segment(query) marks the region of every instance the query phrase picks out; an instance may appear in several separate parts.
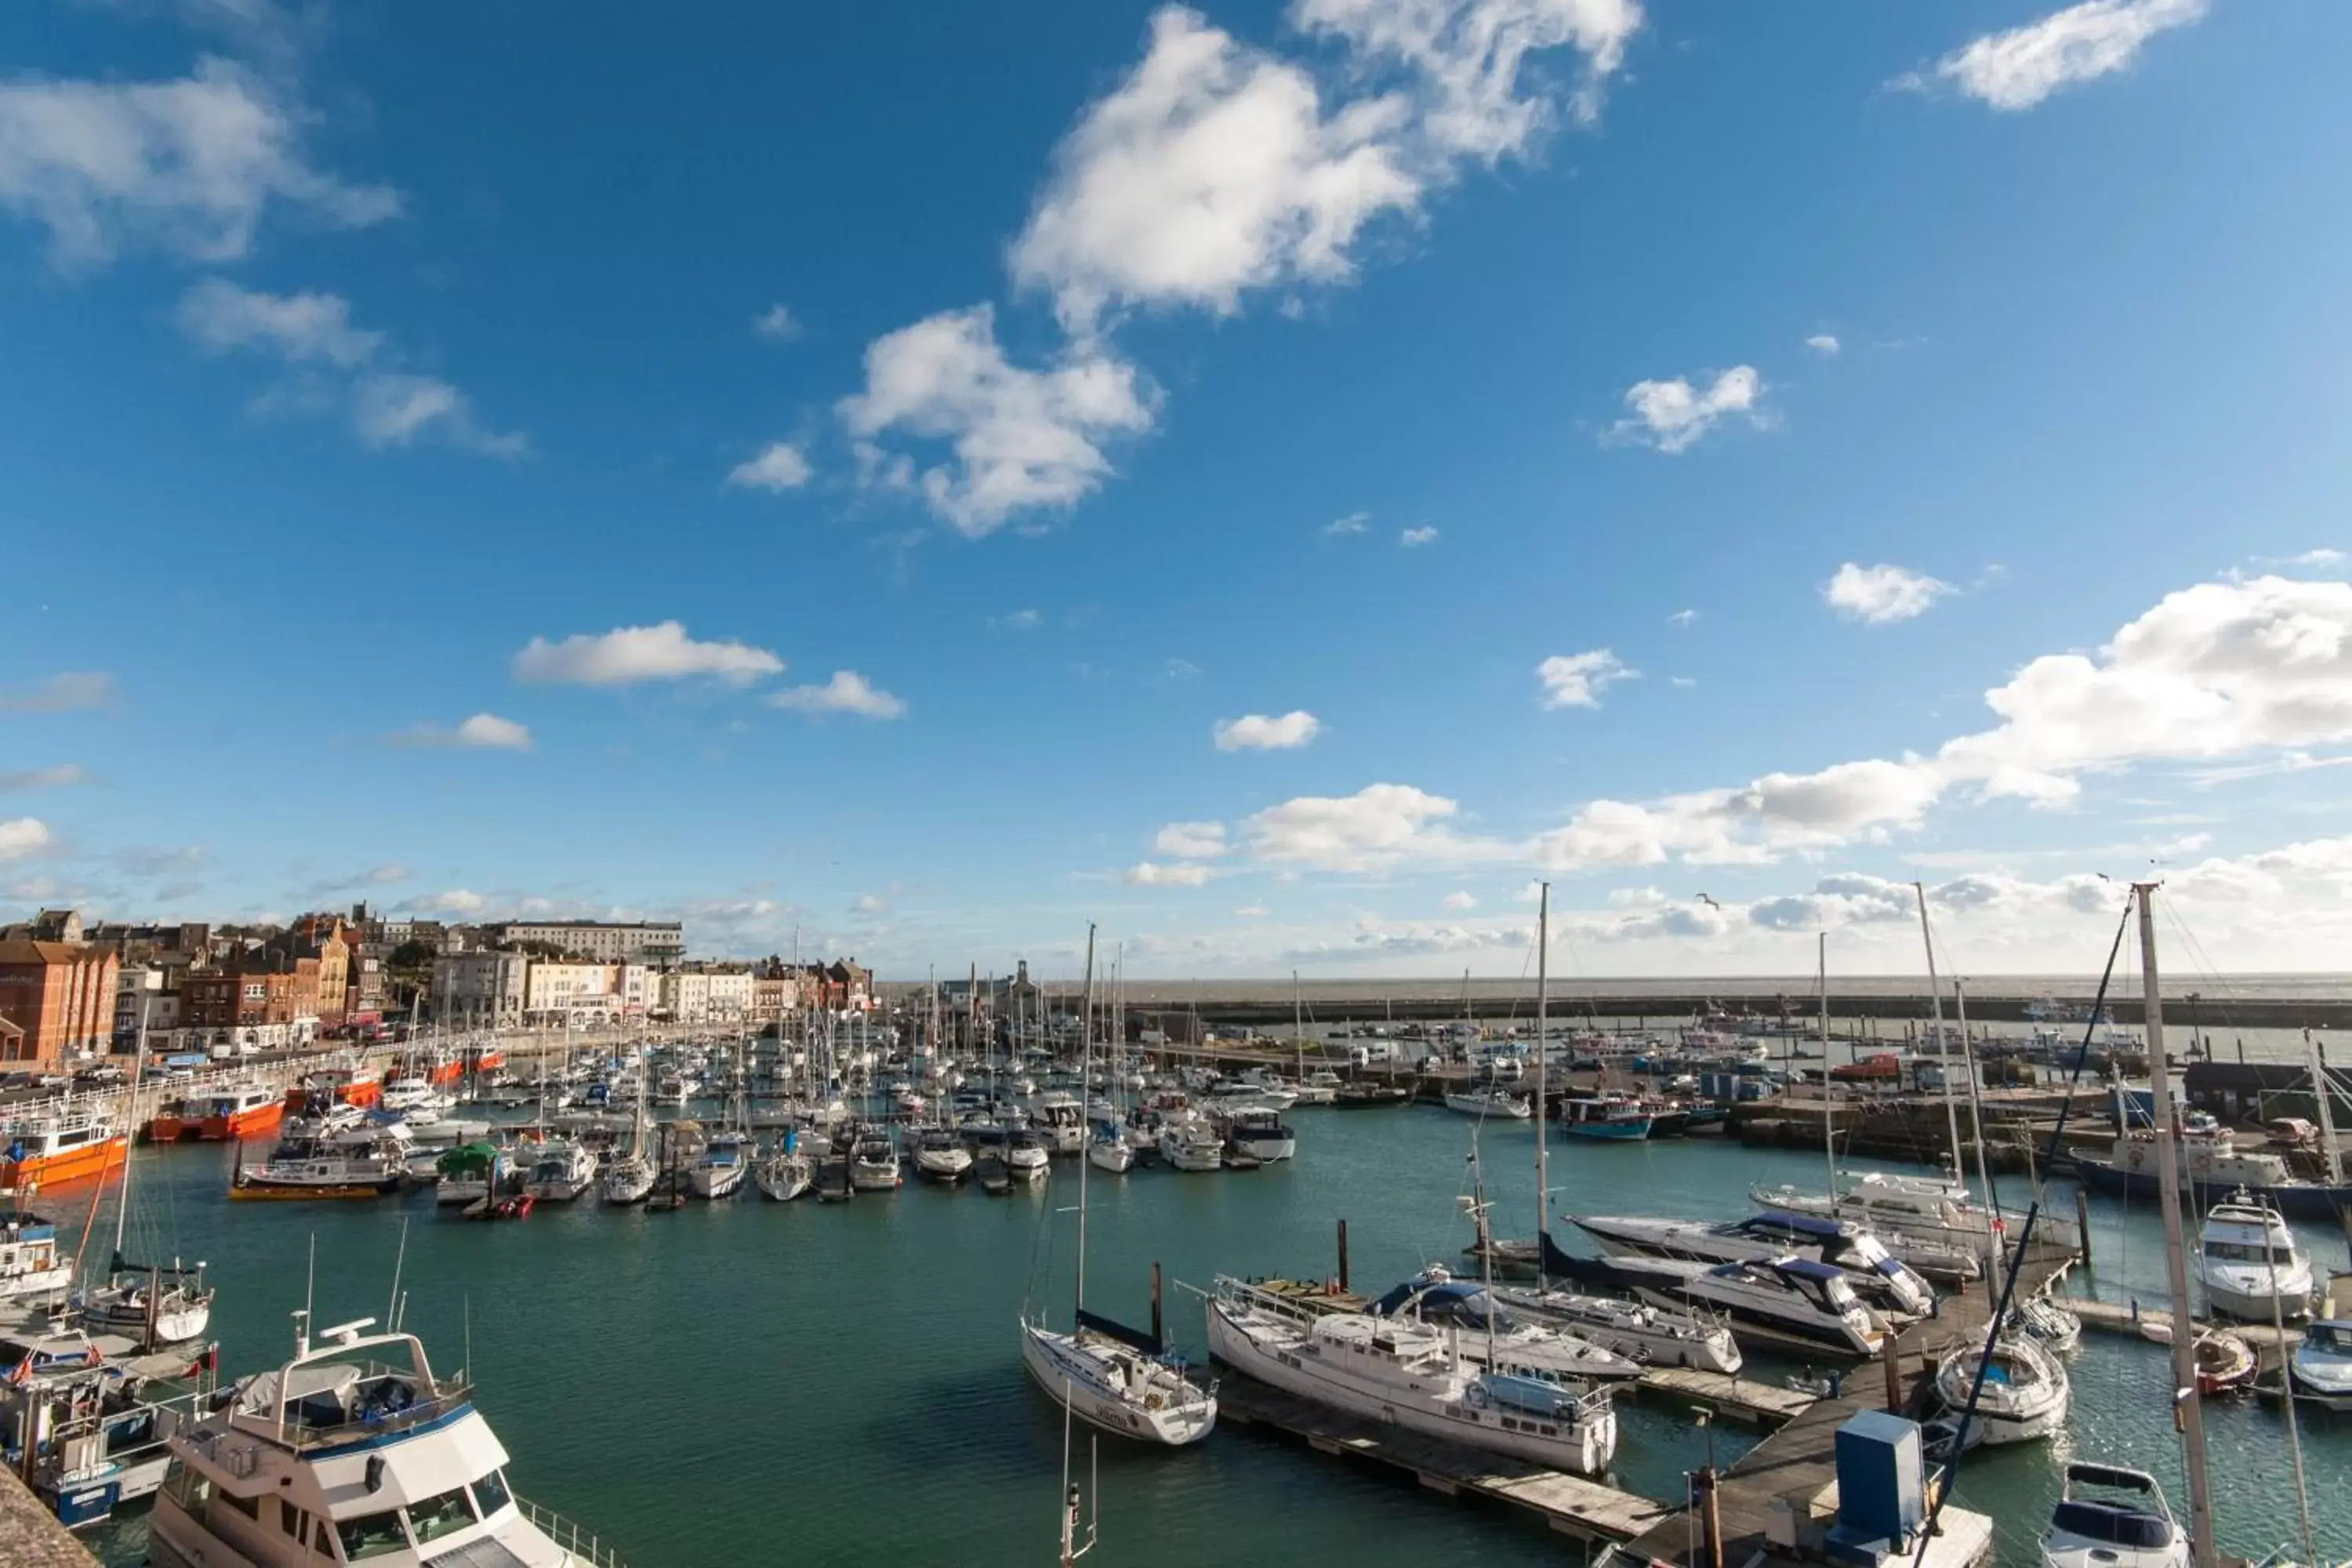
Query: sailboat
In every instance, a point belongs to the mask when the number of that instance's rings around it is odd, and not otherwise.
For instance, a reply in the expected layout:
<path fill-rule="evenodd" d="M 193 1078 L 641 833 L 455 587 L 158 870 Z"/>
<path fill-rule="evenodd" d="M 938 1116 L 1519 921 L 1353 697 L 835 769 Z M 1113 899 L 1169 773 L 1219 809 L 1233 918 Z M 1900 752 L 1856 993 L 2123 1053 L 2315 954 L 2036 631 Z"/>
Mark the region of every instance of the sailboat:
<path fill-rule="evenodd" d="M 75 1316 L 85 1331 L 129 1334 L 147 1348 L 200 1338 L 207 1329 L 215 1291 L 204 1283 L 204 1262 L 184 1268 L 176 1258 L 171 1266 L 132 1264 L 124 1258 L 125 1227 L 132 1196 L 134 1162 L 126 1157 L 117 1199 L 116 1223 L 106 1283 L 84 1292 L 77 1301 Z M 144 1077 L 143 1035 L 138 1066 L 130 1092 L 132 1103 L 125 1120 L 136 1127 L 135 1103 L 139 1079 Z"/>
<path fill-rule="evenodd" d="M 1043 1315 L 1021 1317 L 1023 1362 L 1031 1377 L 1068 1413 L 1106 1432 L 1176 1447 L 1197 1441 L 1213 1429 L 1217 1410 L 1214 1393 L 1195 1384 L 1167 1352 L 1155 1321 L 1151 1332 L 1139 1331 L 1084 1308 L 1087 1212 L 1087 1162 L 1080 1163 L 1077 1212 L 1077 1249 L 1072 1331 L 1065 1334 L 1047 1327 Z M 1081 1094 L 1090 1085 L 1092 1059 L 1094 931 L 1089 928 L 1085 979 L 1086 1013 L 1081 1033 Z"/>
<path fill-rule="evenodd" d="M 799 1136 L 796 1130 L 787 1129 L 771 1152 L 759 1162 L 753 1176 L 761 1193 L 772 1201 L 788 1202 L 808 1192 L 814 1184 L 814 1163 L 798 1150 Z"/>
<path fill-rule="evenodd" d="M 629 1150 L 625 1155 L 606 1162 L 599 1177 L 602 1194 L 607 1204 L 625 1206 L 645 1202 L 651 1192 L 658 1173 L 646 1152 L 647 1110 L 649 1093 L 644 1087 L 646 1077 L 644 1048 L 640 1046 L 638 1055 L 640 1091 L 635 1098 Z"/>

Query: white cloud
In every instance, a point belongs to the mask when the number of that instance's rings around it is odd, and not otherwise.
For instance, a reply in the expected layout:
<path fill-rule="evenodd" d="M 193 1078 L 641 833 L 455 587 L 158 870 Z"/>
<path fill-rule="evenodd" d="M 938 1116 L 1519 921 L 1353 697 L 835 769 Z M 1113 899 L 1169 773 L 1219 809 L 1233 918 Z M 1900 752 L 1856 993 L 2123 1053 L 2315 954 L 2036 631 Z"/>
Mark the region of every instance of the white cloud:
<path fill-rule="evenodd" d="M 1197 679 L 1202 673 L 1201 667 L 1185 658 L 1177 656 L 1167 660 L 1164 667 L 1165 673 L 1171 680 Z"/>
<path fill-rule="evenodd" d="M 1949 584 L 1906 568 L 1883 563 L 1866 567 L 1848 561 L 1822 589 L 1823 600 L 1842 616 L 1874 626 L 1910 619 L 1927 612 L 1938 600 L 1957 591 Z"/>
<path fill-rule="evenodd" d="M 457 915 L 470 915 L 478 913 L 487 907 L 488 901 L 483 895 L 469 889 L 460 888 L 445 891 L 414 902 L 412 907 L 421 912 Z"/>
<path fill-rule="evenodd" d="M 1622 399 L 1632 415 L 1610 426 L 1603 439 L 1649 446 L 1667 454 L 1680 453 L 1703 437 L 1725 416 L 1744 416 L 1759 428 L 1765 422 L 1759 405 L 1765 389 L 1756 370 L 1743 364 L 1718 373 L 1703 391 L 1686 378 L 1640 381 L 1627 390 Z"/>
<path fill-rule="evenodd" d="M 433 376 L 396 372 L 375 372 L 362 377 L 353 388 L 352 420 L 362 441 L 373 447 L 404 447 L 424 437 L 488 456 L 512 458 L 528 452 L 528 438 L 519 433 L 495 433 L 478 424 L 467 395 L 446 382 Z"/>
<path fill-rule="evenodd" d="M 0 820 L 0 862 L 27 858 L 47 849 L 53 842 L 53 836 L 45 823 L 36 817 Z"/>
<path fill-rule="evenodd" d="M 1456 891 L 1447 894 L 1441 901 L 1442 907 L 1450 911 L 1465 911 L 1475 908 L 1478 900 L 1467 891 Z"/>
<path fill-rule="evenodd" d="M 205 263 L 245 257 L 266 211 L 276 205 L 328 226 L 356 227 L 382 222 L 399 211 L 398 195 L 387 187 L 347 184 L 311 166 L 300 146 L 303 110 L 278 100 L 259 79 L 227 61 L 207 56 L 188 77 L 162 81 L 103 82 L 29 78 L 0 84 L 0 205 L 47 227 L 55 263 L 67 268 L 94 266 L 127 249 L 152 249 Z"/>
<path fill-rule="evenodd" d="M 1215 868 L 1201 864 L 1163 864 L 1147 861 L 1139 863 L 1121 873 L 1120 879 L 1128 885 L 1143 887 L 1157 886 L 1199 887 L 1204 885 L 1215 873 Z"/>
<path fill-rule="evenodd" d="M 860 895 L 854 902 L 851 912 L 856 915 L 866 917 L 876 916 L 887 911 L 889 907 L 887 901 L 871 893 Z"/>
<path fill-rule="evenodd" d="M 1807 337 L 1805 346 L 1825 356 L 1832 356 L 1838 353 L 1842 346 L 1838 338 L 1832 334 L 1821 333 Z"/>
<path fill-rule="evenodd" d="M 813 713 L 848 713 L 878 720 L 897 720 L 907 712 L 907 704 L 899 698 L 872 686 L 864 676 L 854 670 L 835 670 L 829 680 L 820 685 L 803 685 L 775 693 L 765 700 L 772 707 Z"/>
<path fill-rule="evenodd" d="M 77 764 L 60 764 L 34 769 L 0 771 L 0 793 L 26 790 L 75 786 L 89 782 L 87 772 Z"/>
<path fill-rule="evenodd" d="M 652 626 L 624 627 L 601 635 L 577 634 L 557 644 L 537 636 L 513 658 L 513 674 L 525 681 L 613 686 L 706 675 L 740 686 L 782 671 L 785 664 L 772 652 L 735 641 L 694 641 L 679 621 L 670 620 Z"/>
<path fill-rule="evenodd" d="M 1270 910 L 1264 905 L 1250 905 L 1235 908 L 1233 912 L 1235 917 L 1255 920 L 1261 920 L 1266 917 Z"/>
<path fill-rule="evenodd" d="M 801 337 L 803 328 L 786 305 L 780 302 L 772 305 L 753 319 L 752 331 L 759 336 L 772 342 L 789 342 Z"/>
<path fill-rule="evenodd" d="M 1403 863 L 1451 864 L 1512 858 L 1510 846 L 1457 836 L 1445 824 L 1458 812 L 1457 803 L 1406 784 L 1377 784 L 1345 797 L 1300 796 L 1260 811 L 1244 821 L 1244 829 L 1250 853 L 1264 861 L 1340 871 L 1371 870 Z"/>
<path fill-rule="evenodd" d="M 35 681 L 0 688 L 0 712 L 47 713 L 79 710 L 104 706 L 114 695 L 113 676 L 101 672 L 64 672 Z"/>
<path fill-rule="evenodd" d="M 1698 683 L 1696 679 L 1685 676 L 1675 675 L 1668 678 L 1670 687 L 1679 689 L 1693 689 Z"/>
<path fill-rule="evenodd" d="M 2157 34 L 2197 22 L 2206 13 L 2205 0 L 2087 0 L 2024 26 L 1979 37 L 1936 62 L 1931 68 L 1898 79 L 1896 86 L 1923 89 L 1940 81 L 2001 111 L 2032 109 L 2062 87 L 2095 79 L 2130 67 L 2143 45 Z"/>
<path fill-rule="evenodd" d="M 1399 541 L 1401 546 L 1406 548 L 1416 548 L 1434 542 L 1440 537 L 1440 531 L 1436 527 L 1424 525 L 1404 529 L 1401 531 Z"/>
<path fill-rule="evenodd" d="M 987 535 L 1016 510 L 1071 506 L 1098 486 L 1111 472 L 1101 444 L 1112 437 L 1142 432 L 1152 423 L 1151 401 L 1134 367 L 1094 344 L 1070 348 L 1049 370 L 1031 370 L 1012 364 L 996 343 L 992 310 L 985 305 L 936 315 L 873 342 L 865 354 L 866 390 L 841 402 L 839 413 L 862 447 L 861 466 L 870 484 L 919 488 L 932 510 L 970 536 Z M 954 461 L 914 472 L 913 462 L 873 444 L 893 431 L 949 444 Z"/>
<path fill-rule="evenodd" d="M 1693 608 L 1686 608 L 1672 613 L 1667 618 L 1670 624 L 1685 628 L 1695 624 L 1699 617 L 1699 612 Z"/>
<path fill-rule="evenodd" d="M 1360 534 L 1366 531 L 1371 513 L 1358 511 L 1337 519 L 1324 525 L 1320 531 L 1325 536 L 1340 536 Z"/>
<path fill-rule="evenodd" d="M 1217 721 L 1213 731 L 1214 743 L 1218 751 L 1296 749 L 1308 744 L 1319 731 L 1319 721 L 1310 711 L 1294 710 L 1277 717 L 1253 713 L 1237 720 Z"/>
<path fill-rule="evenodd" d="M 1023 608 L 992 619 L 991 625 L 1000 629 L 1021 632 L 1037 629 L 1042 624 L 1042 614 L 1034 608 Z"/>
<path fill-rule="evenodd" d="M 395 743 L 415 746 L 446 746 L 489 749 L 529 750 L 534 745 L 530 731 L 523 724 L 486 712 L 472 715 L 452 729 L 445 730 L 431 724 L 418 724 L 393 738 Z"/>
<path fill-rule="evenodd" d="M 2289 557 L 2255 557 L 2259 563 L 2307 569 L 2333 568 L 2343 564 L 2352 558 L 2346 551 L 2332 547 L 2317 547 Z"/>
<path fill-rule="evenodd" d="M 1572 655 L 1557 655 L 1545 658 L 1536 670 L 1544 692 L 1541 705 L 1548 710 L 1567 707 L 1598 708 L 1600 693 L 1612 684 L 1638 678 L 1640 672 L 1624 665 L 1610 649 L 1602 648 Z"/>
<path fill-rule="evenodd" d="M 1229 848 L 1223 822 L 1173 822 L 1163 826 L 1155 838 L 1153 847 L 1158 854 L 1181 858 L 1212 858 L 1224 855 Z"/>
<path fill-rule="evenodd" d="M 310 292 L 277 296 L 244 289 L 219 279 L 206 279 L 191 287 L 181 300 L 176 315 L 183 331 L 202 347 L 214 353 L 258 345 L 290 362 L 322 361 L 346 369 L 371 359 L 385 342 L 383 334 L 352 326 L 348 301 L 337 295 Z"/>
<path fill-rule="evenodd" d="M 731 487 L 758 489 L 778 493 L 803 487 L 812 477 L 812 468 L 803 454 L 793 444 L 774 440 L 762 447 L 754 457 L 736 466 L 727 476 L 726 484 Z"/>
<path fill-rule="evenodd" d="M 1015 281 L 1051 291 L 1066 327 L 1089 333 L 1104 309 L 1135 305 L 1191 305 L 1230 315 L 1243 291 L 1297 279 L 1329 281 L 1350 272 L 1348 248 L 1368 221 L 1386 211 L 1412 209 L 1423 189 L 1393 141 L 1411 111 L 1402 98 L 1384 96 L 1341 106 L 1327 118 L 1313 80 L 1303 69 L 1239 43 L 1191 11 L 1171 5 L 1152 16 L 1146 57 L 1118 87 L 1089 108 L 1056 152 L 1055 172 L 1011 251 Z"/>
<path fill-rule="evenodd" d="M 2197 770 L 2189 775 L 2193 786 L 2200 789 L 2254 777 L 2273 776 L 2352 765 L 2352 755 L 2315 757 L 2306 752 L 2290 751 L 2270 759 L 2253 763 Z"/>

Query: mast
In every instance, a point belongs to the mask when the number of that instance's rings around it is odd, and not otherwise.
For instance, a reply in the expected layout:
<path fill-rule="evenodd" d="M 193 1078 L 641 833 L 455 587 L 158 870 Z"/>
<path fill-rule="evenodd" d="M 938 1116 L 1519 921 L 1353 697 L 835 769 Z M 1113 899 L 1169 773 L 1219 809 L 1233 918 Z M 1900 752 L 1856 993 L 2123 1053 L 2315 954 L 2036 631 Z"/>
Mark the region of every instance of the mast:
<path fill-rule="evenodd" d="M 1537 1211 L 1538 1218 L 1536 1249 L 1538 1289 L 1545 1289 L 1544 1243 L 1548 1236 L 1548 1118 L 1546 1090 L 1546 1060 L 1548 1054 L 1548 951 L 1549 881 L 1539 887 L 1538 944 L 1538 990 L 1537 1007 L 1535 1091 L 1536 1147 L 1535 1157 Z"/>
<path fill-rule="evenodd" d="M 1994 1280 L 2002 1259 L 1998 1228 L 2000 1225 L 1993 1184 L 1990 1175 L 1980 1103 L 1979 1077 L 1967 1028 L 1963 982 L 1955 977 L 1956 1025 L 1960 1033 L 1963 1067 L 1968 1079 L 1972 1135 L 1975 1142 L 1978 1179 L 1983 1194 L 1988 1248 L 1986 1262 L 1988 1289 L 1992 1305 L 1998 1306 L 1999 1291 Z"/>
<path fill-rule="evenodd" d="M 1083 1121 L 1089 1098 L 1092 1034 L 1094 1012 L 1094 970 L 1095 926 L 1089 923 L 1084 978 L 1085 1011 L 1081 1032 L 1081 1086 L 1079 1098 Z M 1087 1168 L 1092 1162 L 1082 1154 L 1078 1163 L 1079 1197 L 1077 1207 L 1077 1248 L 1074 1310 L 1083 1309 L 1087 1212 Z"/>
<path fill-rule="evenodd" d="M 125 1109 L 126 1136 L 122 1180 L 118 1195 L 118 1210 L 109 1276 L 121 1265 L 131 1186 L 131 1147 L 138 1136 L 137 1109 L 139 1086 L 144 1076 L 146 1051 L 146 1028 L 142 998 L 132 1079 L 127 1093 Z"/>
<path fill-rule="evenodd" d="M 1304 1062 L 1303 1016 L 1303 1000 L 1297 970 L 1293 971 L 1294 993 L 1294 1037 L 1295 1075 L 1303 1087 L 1305 1078 Z"/>
<path fill-rule="evenodd" d="M 2183 1239 L 2183 1221 L 2170 1078 L 2165 1049 L 2152 896 L 2158 883 L 2135 883 L 2142 953 L 2144 1016 L 2148 1050 L 2172 1324 L 2171 1346 L 2176 1406 L 2183 1436 L 2189 1510 L 2189 1532 L 2196 1568 L 2219 1568 L 2207 1467 L 2207 1447 L 2194 1353 L 2194 1333 Z"/>
<path fill-rule="evenodd" d="M 2310 1029 L 2305 1027 L 2304 1034 L 2316 1105 L 2316 1119 L 2320 1131 L 2321 1150 L 2326 1181 L 2331 1188 L 2340 1186 L 2344 1180 L 2340 1155 L 2336 1145 L 2331 1099 L 2331 1085 L 2320 1047 Z"/>
<path fill-rule="evenodd" d="M 1818 951 L 1820 1025 L 1822 1043 L 1822 1112 L 1829 1183 L 1828 1197 L 1832 1216 L 1835 1215 L 1839 1201 L 1831 1089 L 1832 1081 L 1830 1071 L 1830 1019 L 1826 966 L 1826 931 L 1817 937 Z"/>
<path fill-rule="evenodd" d="M 1940 984 L 1937 973 L 1932 933 L 1929 925 L 1923 882 L 1914 881 L 1930 985 L 1932 1020 L 1936 1033 L 1937 1052 L 1950 1142 L 1953 1178 L 1965 1182 L 1962 1150 L 1958 1131 L 1956 1102 L 1953 1096 L 1948 1052 L 1944 1032 L 1940 998 Z"/>

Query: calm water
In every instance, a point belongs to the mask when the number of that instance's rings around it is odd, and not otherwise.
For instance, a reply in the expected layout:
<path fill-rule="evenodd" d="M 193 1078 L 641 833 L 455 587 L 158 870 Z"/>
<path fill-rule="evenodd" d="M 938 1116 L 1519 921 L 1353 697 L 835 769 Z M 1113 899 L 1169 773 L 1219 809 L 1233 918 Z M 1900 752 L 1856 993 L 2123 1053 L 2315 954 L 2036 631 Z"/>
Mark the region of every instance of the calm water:
<path fill-rule="evenodd" d="M 226 1370 L 239 1376 L 282 1361 L 315 1237 L 319 1322 L 383 1314 L 404 1220 L 407 1320 L 443 1367 L 470 1363 L 482 1408 L 510 1451 L 516 1489 L 617 1542 L 632 1568 L 666 1568 L 805 1556 L 1035 1564 L 1055 1549 L 1061 1423 L 1020 1372 L 1013 1321 L 1034 1281 L 1057 1312 L 1067 1312 L 1076 1166 L 1062 1161 L 1048 1189 L 1012 1200 L 917 1186 L 844 1205 L 774 1205 L 751 1195 L 669 1215 L 551 1205 L 520 1225 L 465 1225 L 415 1197 L 374 1205 L 227 1204 L 228 1150 L 192 1145 L 139 1154 L 143 1211 L 164 1248 L 210 1259 Z M 1467 1237 L 1453 1201 L 1465 1185 L 1470 1124 L 1435 1109 L 1388 1112 L 1296 1111 L 1300 1159 L 1253 1173 L 1185 1176 L 1154 1170 L 1092 1181 L 1089 1304 L 1145 1321 L 1150 1262 L 1164 1263 L 1171 1337 L 1199 1347 L 1200 1303 L 1175 1285 L 1223 1271 L 1323 1276 L 1334 1268 L 1334 1220 L 1349 1219 L 1354 1283 L 1381 1289 L 1428 1260 L 1452 1261 Z M 1184 1453 L 1141 1452 L 1105 1440 L 1098 1491 L 1105 1564 L 1197 1564 L 1220 1558 L 1408 1561 L 1475 1542 L 1481 1563 L 1559 1563 L 1563 1542 L 1495 1509 L 1440 1500 L 1386 1474 L 1234 1428 Z M 2146 1466 L 2182 1501 L 2162 1351 L 2137 1341 L 2092 1336 L 2074 1359 L 2074 1426 L 2061 1444 L 1970 1456 L 1961 1494 L 2000 1520 L 2003 1563 L 2026 1564 L 2054 1489 L 2053 1458 L 2071 1450 Z M 1819 1183 L 1820 1160 L 1705 1141 L 1620 1148 L 1554 1147 L 1551 1173 L 1563 1210 L 1734 1216 L 1751 1182 Z M 2284 1424 L 2275 1410 L 2238 1404 L 2210 1416 L 2224 1547 L 2256 1557 L 2295 1533 Z M 1622 1405 L 1618 1484 L 1671 1498 L 1705 1440 L 1667 1408 Z M 2114 1298 L 2161 1296 L 2161 1237 L 2153 1215 L 2095 1208 L 2095 1273 L 2077 1286 Z M 2324 1552 L 2352 1556 L 2352 1417 L 2305 1421 L 2312 1500 Z M 1517 1233 L 1530 1227 L 1533 1132 L 1525 1126 L 1486 1132 L 1487 1185 Z M 141 1562 L 144 1524 L 134 1515 L 95 1542 L 111 1563 Z M 2326 1263 L 2345 1265 L 2343 1238 L 2305 1233 Z M 1745 1443 L 1725 1427 L 1719 1456 Z"/>

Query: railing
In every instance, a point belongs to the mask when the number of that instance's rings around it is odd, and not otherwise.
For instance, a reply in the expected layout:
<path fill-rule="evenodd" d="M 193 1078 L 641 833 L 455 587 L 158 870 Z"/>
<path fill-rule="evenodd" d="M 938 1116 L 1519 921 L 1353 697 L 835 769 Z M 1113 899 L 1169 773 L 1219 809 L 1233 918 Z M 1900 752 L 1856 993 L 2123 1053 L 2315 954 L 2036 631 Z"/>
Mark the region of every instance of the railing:
<path fill-rule="evenodd" d="M 614 1547 L 586 1532 L 570 1520 L 519 1496 L 513 1500 L 525 1519 L 563 1550 L 593 1568 L 626 1568 Z"/>

